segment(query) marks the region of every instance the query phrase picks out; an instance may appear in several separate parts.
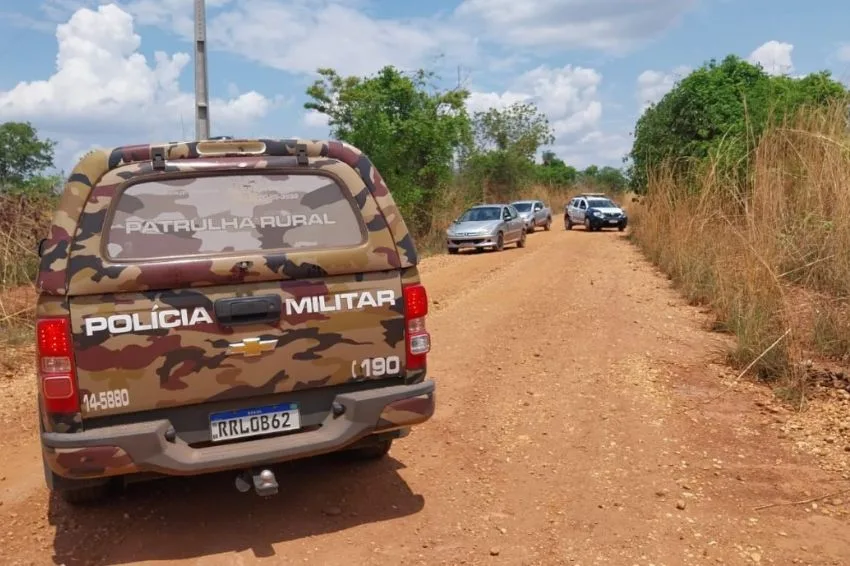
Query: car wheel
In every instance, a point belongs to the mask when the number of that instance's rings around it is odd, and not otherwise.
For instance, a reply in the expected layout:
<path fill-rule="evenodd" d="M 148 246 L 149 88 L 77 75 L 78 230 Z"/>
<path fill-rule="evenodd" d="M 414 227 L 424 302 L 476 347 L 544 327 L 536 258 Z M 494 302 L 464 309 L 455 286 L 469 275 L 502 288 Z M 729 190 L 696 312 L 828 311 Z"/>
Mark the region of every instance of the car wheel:
<path fill-rule="evenodd" d="M 585 218 L 584 224 L 586 232 L 587 231 L 592 231 L 592 228 L 591 223 L 589 218 Z"/>
<path fill-rule="evenodd" d="M 45 480 L 50 490 L 56 492 L 65 502 L 75 506 L 93 504 L 106 499 L 110 493 L 112 482 L 108 481 L 101 483 L 93 484 L 80 482 L 79 487 L 74 486 L 75 481 L 63 478 L 60 487 L 55 475 L 42 457 Z"/>
<path fill-rule="evenodd" d="M 520 237 L 520 238 L 517 243 L 517 247 L 520 248 L 524 248 L 526 243 L 526 234 L 527 233 L 523 232 Z"/>
<path fill-rule="evenodd" d="M 565 226 L 565 230 L 572 230 L 573 224 L 573 223 L 569 217 L 570 216 L 565 216 L 564 220 Z"/>
<path fill-rule="evenodd" d="M 497 238 L 497 242 L 495 248 L 496 251 L 502 251 L 504 248 L 504 237 L 502 232 L 499 232 Z"/>
<path fill-rule="evenodd" d="M 458 248 L 448 248 L 447 250 L 450 255 L 454 255 L 458 253 Z"/>
<path fill-rule="evenodd" d="M 623 232 L 625 228 L 625 225 L 622 224 L 618 226 L 618 231 Z"/>
<path fill-rule="evenodd" d="M 535 231 L 536 227 L 537 226 L 533 223 L 532 223 L 527 226 L 525 231 L 528 233 L 532 233 Z"/>
<path fill-rule="evenodd" d="M 357 461 L 370 460 L 374 460 L 382 458 L 388 454 L 392 446 L 393 438 L 388 438 L 377 442 L 375 444 L 345 451 L 343 454 L 349 459 Z"/>
<path fill-rule="evenodd" d="M 546 231 L 550 231 L 551 227 L 551 218 L 549 217 L 544 225 L 544 230 Z"/>

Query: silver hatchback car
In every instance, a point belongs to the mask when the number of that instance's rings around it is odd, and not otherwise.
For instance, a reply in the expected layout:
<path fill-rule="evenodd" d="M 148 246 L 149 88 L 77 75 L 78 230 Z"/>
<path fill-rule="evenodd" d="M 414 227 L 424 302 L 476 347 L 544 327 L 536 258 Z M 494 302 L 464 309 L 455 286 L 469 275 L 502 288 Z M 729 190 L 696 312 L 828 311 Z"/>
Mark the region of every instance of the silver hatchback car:
<path fill-rule="evenodd" d="M 517 247 L 524 248 L 526 240 L 526 226 L 525 221 L 513 206 L 506 204 L 489 204 L 474 206 L 466 210 L 446 231 L 448 253 L 454 254 L 463 249 L 475 249 L 479 250 L 489 248 L 499 251 L 503 249 L 506 244 L 516 243 Z"/>

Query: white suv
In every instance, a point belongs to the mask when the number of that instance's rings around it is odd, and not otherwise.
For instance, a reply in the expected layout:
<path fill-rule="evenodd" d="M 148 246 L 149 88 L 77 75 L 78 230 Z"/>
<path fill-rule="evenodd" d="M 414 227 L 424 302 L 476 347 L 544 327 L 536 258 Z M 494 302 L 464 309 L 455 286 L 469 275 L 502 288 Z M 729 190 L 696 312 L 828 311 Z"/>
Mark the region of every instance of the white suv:
<path fill-rule="evenodd" d="M 585 193 L 574 198 L 565 206 L 564 215 L 565 230 L 571 230 L 575 224 L 583 224 L 587 231 L 597 231 L 607 227 L 617 227 L 620 232 L 627 227 L 628 219 L 626 212 L 603 193 Z"/>

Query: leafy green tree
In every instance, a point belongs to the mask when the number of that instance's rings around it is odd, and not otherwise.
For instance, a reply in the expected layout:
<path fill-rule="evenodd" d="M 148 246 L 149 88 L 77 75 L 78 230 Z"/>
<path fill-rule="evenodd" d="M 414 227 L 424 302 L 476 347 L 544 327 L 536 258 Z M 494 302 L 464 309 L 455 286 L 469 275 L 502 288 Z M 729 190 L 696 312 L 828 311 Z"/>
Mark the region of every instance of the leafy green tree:
<path fill-rule="evenodd" d="M 0 125 L 0 189 L 5 191 L 22 188 L 31 183 L 40 184 L 38 178 L 45 169 L 53 166 L 55 142 L 48 139 L 40 139 L 35 128 L 28 122 L 7 122 Z"/>
<path fill-rule="evenodd" d="M 578 178 L 579 174 L 576 168 L 568 165 L 562 160 L 551 150 L 542 151 L 542 164 L 535 168 L 535 180 L 540 183 L 556 187 L 567 187 L 575 184 Z"/>
<path fill-rule="evenodd" d="M 599 167 L 595 165 L 590 165 L 583 171 L 581 175 L 586 179 L 593 180 L 596 178 L 599 172 Z"/>
<path fill-rule="evenodd" d="M 504 197 L 509 197 L 530 180 L 534 178 L 535 170 L 534 157 L 541 147 L 553 143 L 554 137 L 548 119 L 533 103 L 516 103 L 504 109 L 492 108 L 486 111 L 476 112 L 473 118 L 473 126 L 475 138 L 475 149 L 466 162 L 467 170 L 475 181 L 486 184 L 490 191 Z"/>
<path fill-rule="evenodd" d="M 629 187 L 629 180 L 622 170 L 609 166 L 605 166 L 597 169 L 594 178 L 596 183 L 606 191 L 615 192 L 623 192 Z"/>
<path fill-rule="evenodd" d="M 816 73 L 801 79 L 783 76 L 771 77 L 760 67 L 731 54 L 719 63 L 712 60 L 685 77 L 656 104 L 649 107 L 637 121 L 633 146 L 629 156 L 632 161 L 632 187 L 639 192 L 645 189 L 648 171 L 668 160 L 683 173 L 692 164 L 711 156 L 721 158 L 720 164 L 730 172 L 740 176 L 745 172 L 748 153 L 768 125 L 784 119 L 786 115 L 807 104 L 824 104 L 846 94 L 846 89 L 826 72 Z"/>
<path fill-rule="evenodd" d="M 422 70 L 407 74 L 388 65 L 372 77 L 342 77 L 333 69 L 323 68 L 318 70 L 320 77 L 306 90 L 310 100 L 303 106 L 327 115 L 333 136 L 357 146 L 367 154 L 385 178 L 399 205 L 415 231 L 421 233 L 430 229 L 432 202 L 452 180 L 454 162 L 459 154 L 468 153 L 473 141 L 471 123 L 465 104 L 470 92 L 465 90 L 429 91 L 428 86 L 433 74 Z"/>
<path fill-rule="evenodd" d="M 518 102 L 503 109 L 494 108 L 481 112 L 476 112 L 473 119 L 476 139 L 476 146 L 479 151 L 511 151 L 531 160 L 539 149 L 554 142 L 554 136 L 547 117 L 534 104 Z"/>

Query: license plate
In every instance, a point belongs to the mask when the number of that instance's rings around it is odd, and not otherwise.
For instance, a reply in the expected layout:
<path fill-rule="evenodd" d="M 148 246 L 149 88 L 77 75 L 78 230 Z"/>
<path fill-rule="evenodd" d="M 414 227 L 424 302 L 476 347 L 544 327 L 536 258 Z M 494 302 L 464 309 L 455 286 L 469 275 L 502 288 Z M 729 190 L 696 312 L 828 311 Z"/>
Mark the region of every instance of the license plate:
<path fill-rule="evenodd" d="M 299 406 L 293 403 L 283 403 L 269 406 L 216 413 L 210 415 L 210 424 L 211 440 L 215 442 L 220 441 L 251 437 L 273 433 L 295 430 L 301 428 Z"/>
<path fill-rule="evenodd" d="M 608 220 L 609 224 L 617 224 L 618 222 L 618 220 Z"/>
<path fill-rule="evenodd" d="M 461 242 L 459 245 L 459 247 L 464 248 L 470 247 L 474 247 L 474 243 L 470 242 Z"/>

